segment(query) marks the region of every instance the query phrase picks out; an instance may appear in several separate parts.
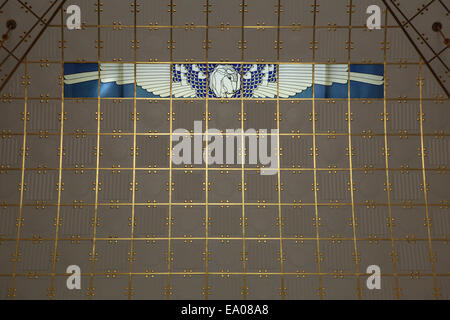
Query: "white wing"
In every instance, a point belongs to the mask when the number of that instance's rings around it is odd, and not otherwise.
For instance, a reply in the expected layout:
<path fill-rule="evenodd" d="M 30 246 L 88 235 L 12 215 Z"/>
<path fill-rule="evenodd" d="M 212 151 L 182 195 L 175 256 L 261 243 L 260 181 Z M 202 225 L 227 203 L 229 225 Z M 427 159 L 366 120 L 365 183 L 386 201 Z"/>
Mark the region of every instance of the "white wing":
<path fill-rule="evenodd" d="M 385 82 L 383 76 L 353 72 L 348 73 L 348 64 L 321 64 L 315 65 L 315 71 L 313 77 L 313 66 L 310 64 L 297 65 L 293 64 L 280 64 L 278 68 L 278 76 L 279 88 L 276 83 L 269 83 L 267 80 L 269 70 L 273 69 L 273 65 L 268 65 L 263 71 L 263 81 L 253 93 L 253 97 L 258 98 L 272 98 L 276 97 L 278 89 L 281 98 L 288 98 L 296 95 L 311 87 L 313 83 L 321 85 L 331 86 L 335 83 L 346 84 L 350 76 L 350 81 L 356 81 L 374 85 L 381 85 Z"/>
<path fill-rule="evenodd" d="M 174 97 L 177 98 L 183 98 L 196 97 L 196 90 L 193 89 L 191 85 L 187 82 L 187 71 L 184 65 L 182 64 L 176 64 L 175 66 L 175 70 L 180 72 L 181 74 L 181 82 L 173 82 L 172 85 L 172 92 Z M 198 68 L 197 65 L 193 65 L 193 68 Z M 204 76 L 203 73 L 200 72 L 201 75 Z"/>
<path fill-rule="evenodd" d="M 170 64 L 136 64 L 136 84 L 152 94 L 162 97 L 169 97 L 171 88 L 170 86 L 172 73 Z M 114 82 L 119 85 L 131 84 L 135 82 L 135 68 L 134 64 L 103 63 L 100 66 L 100 78 L 102 83 Z M 178 83 L 173 83 L 172 90 L 172 94 L 176 97 L 196 97 L 196 92 L 186 80 L 184 65 L 175 65 L 178 71 L 181 71 L 182 82 Z M 97 70 L 92 72 L 88 72 L 65 75 L 64 80 L 64 84 L 73 84 L 85 82 L 98 79 L 99 73 Z"/>

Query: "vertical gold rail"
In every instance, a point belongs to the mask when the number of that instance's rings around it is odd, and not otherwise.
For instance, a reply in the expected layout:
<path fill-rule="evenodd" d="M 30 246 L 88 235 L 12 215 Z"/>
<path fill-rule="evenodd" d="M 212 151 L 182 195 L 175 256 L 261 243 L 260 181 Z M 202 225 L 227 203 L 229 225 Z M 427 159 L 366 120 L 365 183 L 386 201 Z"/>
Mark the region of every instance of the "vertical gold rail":
<path fill-rule="evenodd" d="M 94 216 L 92 220 L 93 231 L 92 244 L 92 250 L 90 254 L 91 266 L 90 278 L 89 283 L 89 287 L 87 291 L 88 298 L 92 299 L 95 295 L 94 279 L 95 275 L 96 249 L 96 236 L 97 230 L 98 220 L 99 176 L 99 166 L 101 150 L 100 142 L 101 120 L 101 73 L 100 69 L 101 51 L 101 4 L 100 0 L 96 0 L 98 1 L 93 5 L 97 7 L 97 54 L 98 76 L 98 86 L 97 109 L 97 130 L 96 139 L 97 137 L 96 146 L 96 175 L 94 189 L 95 193 Z"/>
<path fill-rule="evenodd" d="M 26 156 L 27 124 L 28 100 L 28 88 L 29 84 L 28 67 L 28 60 L 25 56 L 24 63 L 24 74 L 23 79 L 25 88 L 24 89 L 24 100 L 23 123 L 23 138 L 21 150 L 22 161 L 21 176 L 21 181 L 19 186 L 20 196 L 19 213 L 18 218 L 16 218 L 17 235 L 15 240 L 16 244 L 13 259 L 13 268 L 11 278 L 11 286 L 8 291 L 8 298 L 13 300 L 16 295 L 15 281 L 17 276 L 17 264 L 19 260 L 20 253 L 19 248 L 22 228 L 23 226 L 23 218 L 24 186 L 25 168 Z"/>
<path fill-rule="evenodd" d="M 55 295 L 55 290 L 54 285 L 57 259 L 58 255 L 57 253 L 60 222 L 61 204 L 61 193 L 63 189 L 62 175 L 64 148 L 64 81 L 64 49 L 65 45 L 64 34 L 64 9 L 65 8 L 61 7 L 61 51 L 61 101 L 60 130 L 59 157 L 58 180 L 58 184 L 57 189 L 58 193 L 57 212 L 55 224 L 56 231 L 55 229 L 54 249 L 52 259 L 52 270 L 50 287 L 47 294 L 51 300 Z"/>
<path fill-rule="evenodd" d="M 313 156 L 313 171 L 314 181 L 313 185 L 314 195 L 315 220 L 316 234 L 316 259 L 318 270 L 318 276 L 319 282 L 318 295 L 322 300 L 325 293 L 325 289 L 323 286 L 321 270 L 321 262 L 320 239 L 320 235 L 319 230 L 320 222 L 318 206 L 318 199 L 317 188 L 318 184 L 317 179 L 317 170 L 316 147 L 316 124 L 315 99 L 315 69 L 316 49 L 317 9 L 318 5 L 317 0 L 314 0 L 313 7 L 314 12 L 313 17 L 313 35 L 312 48 L 313 52 L 312 77 L 312 113 L 311 115 L 313 131 L 313 148 L 312 152 Z"/>
<path fill-rule="evenodd" d="M 245 15 L 246 7 L 245 0 L 242 0 L 241 5 L 241 76 L 241 143 L 241 185 L 242 207 L 241 226 L 242 224 L 242 252 L 241 257 L 243 264 L 243 286 L 241 290 L 241 294 L 243 295 L 243 299 L 246 300 L 248 293 L 247 283 L 246 264 L 247 255 L 246 254 L 246 244 L 245 239 L 246 235 L 245 228 L 246 224 L 245 211 L 245 152 L 244 118 L 244 113 L 245 111 L 244 106 L 243 73 L 245 53 Z"/>
<path fill-rule="evenodd" d="M 278 159 L 277 178 L 277 186 L 278 208 L 278 213 L 279 235 L 280 238 L 279 243 L 280 251 L 279 255 L 280 263 L 281 281 L 280 294 L 282 299 L 284 300 L 286 295 L 285 279 L 284 272 L 284 266 L 283 262 L 284 258 L 283 245 L 283 238 L 282 236 L 283 222 L 281 200 L 281 191 L 282 187 L 281 182 L 281 176 L 280 139 L 280 104 L 279 85 L 280 81 L 279 77 L 280 73 L 280 35 L 281 13 L 281 0 L 278 0 L 277 7 L 277 54 L 277 97 L 276 101 L 277 105 L 277 117 L 276 115 L 277 127 L 278 133 L 276 137 L 277 141 L 277 155 Z M 272 139 L 274 138 L 271 134 L 270 137 Z M 271 152 L 275 152 L 272 149 Z"/>
<path fill-rule="evenodd" d="M 356 226 L 355 212 L 354 195 L 353 168 L 353 159 L 351 121 L 352 121 L 351 102 L 351 88 L 350 73 L 351 61 L 352 39 L 352 20 L 353 4 L 353 0 L 349 0 L 348 9 L 349 18 L 348 35 L 348 94 L 348 107 L 347 111 L 348 133 L 348 146 L 349 168 L 350 187 L 351 203 L 352 220 L 353 238 L 353 244 L 354 248 L 353 257 L 355 264 L 355 272 L 357 283 L 357 296 L 360 300 L 362 297 L 362 289 L 360 284 L 359 265 L 359 254 L 357 245 Z"/>
<path fill-rule="evenodd" d="M 384 150 L 386 173 L 386 182 L 387 204 L 389 220 L 390 237 L 391 247 L 391 255 L 393 264 L 395 287 L 395 295 L 399 300 L 400 294 L 399 281 L 397 267 L 397 261 L 395 253 L 395 248 L 394 235 L 392 221 L 391 194 L 389 167 L 389 155 L 388 151 L 389 146 L 388 142 L 387 123 L 388 120 L 387 115 L 387 88 L 386 77 L 384 83 L 383 113 L 384 135 Z M 387 61 L 388 39 L 387 32 L 388 34 L 388 13 L 387 8 L 385 13 L 384 40 L 384 72 L 385 78 L 387 73 Z"/>
<path fill-rule="evenodd" d="M 136 142 L 137 120 L 137 107 L 136 103 L 137 81 L 137 66 L 136 62 L 137 58 L 136 52 L 138 43 L 137 42 L 137 1 L 135 0 L 133 2 L 133 16 L 134 26 L 133 30 L 134 42 L 133 48 L 134 70 L 134 88 L 133 111 L 133 157 L 132 180 L 132 189 L 131 187 L 132 195 L 131 222 L 130 251 L 128 255 L 129 263 L 129 282 L 127 290 L 128 301 L 132 299 L 133 293 L 132 281 L 133 273 L 133 262 L 135 258 L 134 237 L 135 213 L 135 195 L 137 186 L 136 185 L 136 162 L 137 146 Z"/>
<path fill-rule="evenodd" d="M 429 260 L 431 264 L 433 277 L 433 294 L 438 301 L 441 296 L 437 281 L 436 268 L 435 264 L 436 260 L 435 252 L 433 252 L 431 232 L 431 219 L 429 215 L 428 194 L 428 188 L 426 174 L 425 153 L 423 121 L 424 123 L 423 100 L 423 88 L 424 84 L 423 71 L 423 61 L 421 58 L 419 65 L 419 77 L 418 82 L 420 94 L 419 93 L 420 101 L 420 112 L 419 119 L 420 123 L 421 155 L 424 197 L 426 218 L 425 216 L 425 225 L 427 229 L 427 239 L 429 247 Z"/>
<path fill-rule="evenodd" d="M 206 146 L 205 153 L 206 151 L 205 168 L 205 256 L 205 286 L 204 291 L 205 299 L 208 300 L 209 292 L 209 246 L 208 239 L 209 233 L 208 229 L 209 221 L 209 178 L 208 174 L 209 164 L 209 136 L 207 136 L 206 142 Z M 208 60 L 209 58 L 208 52 L 209 54 L 209 26 L 209 0 L 206 0 L 205 12 L 206 16 L 205 41 L 206 74 L 206 78 L 207 80 L 206 84 L 205 111 L 205 120 L 206 132 L 208 135 L 209 123 L 209 112 L 208 114 L 209 96 L 208 82 L 209 80 L 209 72 L 208 68 L 209 64 Z"/>
<path fill-rule="evenodd" d="M 168 243 L 167 260 L 168 264 L 167 279 L 167 286 L 164 292 L 166 299 L 170 299 L 172 293 L 171 288 L 171 267 L 172 255 L 171 251 L 172 249 L 171 244 L 172 228 L 172 175 L 173 171 L 172 168 L 173 144 L 172 140 L 173 126 L 173 96 L 172 92 L 173 88 L 172 74 L 173 66 L 173 6 L 174 8 L 173 0 L 170 0 L 169 8 L 170 14 L 170 26 L 169 37 L 170 66 L 169 77 L 170 93 L 169 104 L 169 129 L 170 133 L 169 146 L 169 181 L 168 188 L 169 194 L 168 217 L 167 224 L 168 222 Z"/>

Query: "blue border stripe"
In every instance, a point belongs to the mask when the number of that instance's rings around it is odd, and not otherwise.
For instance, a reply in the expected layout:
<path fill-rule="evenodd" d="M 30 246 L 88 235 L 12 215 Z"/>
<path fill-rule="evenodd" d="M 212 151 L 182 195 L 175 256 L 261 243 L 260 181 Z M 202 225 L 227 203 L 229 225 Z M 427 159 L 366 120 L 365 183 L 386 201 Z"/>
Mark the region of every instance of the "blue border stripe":
<path fill-rule="evenodd" d="M 98 97 L 98 81 L 94 80 L 83 83 L 68 85 L 64 85 L 65 98 L 87 98 Z M 384 85 L 377 86 L 354 81 L 350 81 L 350 86 L 351 98 L 363 98 L 367 99 L 384 97 Z M 113 83 L 102 83 L 100 93 L 101 97 L 118 98 L 130 98 L 134 97 L 134 84 L 120 85 Z M 334 84 L 331 86 L 315 85 L 315 97 L 327 99 L 343 99 L 348 98 L 348 84 Z M 94 63 L 66 63 L 64 66 L 64 75 L 85 72 L 98 71 L 98 64 Z M 351 72 L 356 72 L 384 76 L 384 66 L 381 64 L 374 64 L 370 65 L 364 64 L 353 64 L 349 66 Z M 160 97 L 150 93 L 138 86 L 136 89 L 136 96 L 141 98 L 156 98 Z M 312 98 L 312 88 L 309 88 L 290 98 Z"/>

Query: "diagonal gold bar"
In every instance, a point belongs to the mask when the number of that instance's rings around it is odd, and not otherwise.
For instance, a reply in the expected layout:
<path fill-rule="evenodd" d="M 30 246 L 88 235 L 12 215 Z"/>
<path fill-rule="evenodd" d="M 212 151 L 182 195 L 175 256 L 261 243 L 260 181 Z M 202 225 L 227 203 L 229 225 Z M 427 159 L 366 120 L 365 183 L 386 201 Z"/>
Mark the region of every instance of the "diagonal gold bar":
<path fill-rule="evenodd" d="M 39 40 L 42 35 L 47 29 L 51 22 L 60 11 L 66 1 L 67 0 L 59 0 L 61 1 L 57 8 L 56 8 L 54 12 L 34 39 L 31 44 L 26 50 L 17 63 L 16 63 L 11 71 L 9 71 L 8 75 L 2 82 L 0 86 L 0 92 L 3 90 L 10 79 L 17 69 L 22 63 L 34 46 Z M 37 21 L 34 26 L 25 34 L 27 35 L 38 25 Z M 47 11 L 44 15 L 57 3 L 55 0 L 51 5 Z M 0 64 L 1 67 L 5 62 L 8 57 L 7 55 Z M 12 51 L 13 52 L 17 47 L 26 37 L 24 36 L 20 42 L 16 46 Z"/>
<path fill-rule="evenodd" d="M 404 34 L 408 39 L 411 44 L 417 52 L 432 74 L 438 83 L 446 94 L 449 99 L 450 97 L 450 93 L 446 85 L 441 79 L 425 57 L 423 52 L 419 48 L 415 41 L 413 39 L 411 35 L 406 31 L 405 26 L 400 20 L 398 16 L 391 6 L 388 2 L 388 0 L 383 0 L 384 4 L 400 27 Z M 435 58 L 437 58 L 448 71 L 450 69 L 438 54 L 437 54 L 424 37 L 423 34 L 418 31 L 414 25 L 410 23 L 410 25 L 417 35 L 434 54 Z M 401 9 L 396 3 L 391 0 L 392 4 L 400 13 L 405 19 L 408 19 Z M 449 12 L 448 9 L 445 7 L 448 16 Z"/>

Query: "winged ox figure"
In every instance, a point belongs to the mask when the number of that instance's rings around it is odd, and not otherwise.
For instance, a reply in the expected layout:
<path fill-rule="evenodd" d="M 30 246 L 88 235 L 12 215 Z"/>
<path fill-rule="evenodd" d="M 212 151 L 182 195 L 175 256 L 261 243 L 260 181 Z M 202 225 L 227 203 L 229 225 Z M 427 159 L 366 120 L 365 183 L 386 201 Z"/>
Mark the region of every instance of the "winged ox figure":
<path fill-rule="evenodd" d="M 166 98 L 171 96 L 177 98 L 238 98 L 242 97 L 247 98 L 288 98 L 293 97 L 312 87 L 314 84 L 328 86 L 335 84 L 346 84 L 351 81 L 380 86 L 384 84 L 384 77 L 379 75 L 349 71 L 349 64 L 217 64 L 153 64 L 139 63 L 135 64 L 123 63 L 100 63 L 98 71 L 94 71 L 68 74 L 64 75 L 64 84 L 71 85 L 96 80 L 102 83 L 114 83 L 118 85 L 135 84 L 157 97 Z"/>

